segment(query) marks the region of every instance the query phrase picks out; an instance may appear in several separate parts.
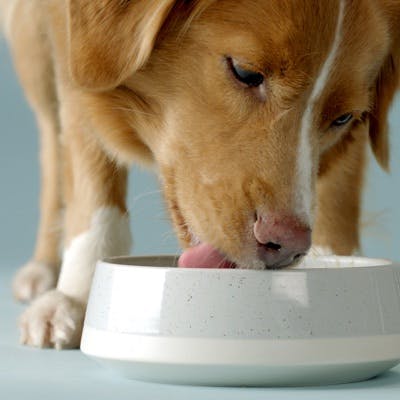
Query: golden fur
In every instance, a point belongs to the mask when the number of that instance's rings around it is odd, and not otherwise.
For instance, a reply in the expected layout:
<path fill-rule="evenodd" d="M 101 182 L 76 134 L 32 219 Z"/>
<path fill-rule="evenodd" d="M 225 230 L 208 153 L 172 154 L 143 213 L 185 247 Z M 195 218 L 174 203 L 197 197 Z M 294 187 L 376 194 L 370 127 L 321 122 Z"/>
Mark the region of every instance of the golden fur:
<path fill-rule="evenodd" d="M 255 209 L 287 215 L 293 212 L 299 128 L 313 81 L 326 57 L 333 39 L 337 17 L 338 0 L 273 0 L 269 1 L 205 0 L 190 1 L 176 0 L 116 0 L 16 1 L 8 36 L 16 67 L 29 101 L 36 113 L 41 134 L 43 178 L 41 221 L 34 260 L 54 266 L 55 275 L 60 261 L 57 250 L 62 234 L 51 229 L 65 206 L 64 247 L 88 228 L 91 216 L 99 207 L 112 205 L 125 212 L 126 179 L 127 167 L 134 161 L 154 168 L 159 172 L 166 201 L 178 236 L 183 247 L 190 246 L 195 239 L 209 242 L 240 264 L 245 264 L 254 254 L 254 239 L 249 233 Z M 359 248 L 360 201 L 365 165 L 365 149 L 369 140 L 378 162 L 387 170 L 389 163 L 389 146 L 387 130 L 387 113 L 399 83 L 400 57 L 400 2 L 396 0 L 346 0 L 343 40 L 333 73 L 316 107 L 319 117 L 314 120 L 311 141 L 313 189 L 317 195 L 312 208 L 315 212 L 314 243 L 331 249 L 338 254 L 350 254 Z M 267 84 L 265 99 L 238 84 L 229 73 L 223 59 L 227 55 L 235 57 L 246 67 L 265 73 Z M 348 127 L 332 130 L 330 122 L 350 110 L 356 118 Z M 5 20 L 10 1 L 1 0 Z"/>

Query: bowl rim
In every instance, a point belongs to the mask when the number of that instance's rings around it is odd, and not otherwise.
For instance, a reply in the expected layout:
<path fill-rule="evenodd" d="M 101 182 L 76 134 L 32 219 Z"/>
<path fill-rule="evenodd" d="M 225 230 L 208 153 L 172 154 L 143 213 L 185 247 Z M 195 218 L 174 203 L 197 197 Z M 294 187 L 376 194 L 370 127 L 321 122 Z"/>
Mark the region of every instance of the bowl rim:
<path fill-rule="evenodd" d="M 313 267 L 303 267 L 299 266 L 279 269 L 267 269 L 259 270 L 239 268 L 237 269 L 211 268 L 181 268 L 177 267 L 177 262 L 180 256 L 176 254 L 146 254 L 144 255 L 129 255 L 109 257 L 104 258 L 98 261 L 97 264 L 107 265 L 111 267 L 125 267 L 139 269 L 152 269 L 156 267 L 158 272 L 160 270 L 183 271 L 194 271 L 228 273 L 237 273 L 245 271 L 252 273 L 301 273 L 315 271 L 354 271 L 354 269 L 370 270 L 374 268 L 391 267 L 400 268 L 400 263 L 385 258 L 354 256 L 344 256 L 328 255 L 314 256 L 323 262 L 334 263 L 344 263 L 348 262 L 359 263 L 362 265 L 345 266 Z M 169 259 L 174 265 L 166 265 L 165 259 Z M 154 265 L 155 259 L 159 259 L 158 265 Z M 370 261 L 371 265 L 363 265 L 363 263 Z"/>

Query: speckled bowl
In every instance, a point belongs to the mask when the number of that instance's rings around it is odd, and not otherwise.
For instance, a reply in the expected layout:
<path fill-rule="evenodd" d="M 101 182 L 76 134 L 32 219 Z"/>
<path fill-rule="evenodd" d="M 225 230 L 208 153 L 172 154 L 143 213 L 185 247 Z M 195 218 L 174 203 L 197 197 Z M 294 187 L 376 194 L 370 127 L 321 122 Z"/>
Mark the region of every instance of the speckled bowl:
<path fill-rule="evenodd" d="M 377 375 L 400 362 L 400 265 L 385 260 L 354 257 L 319 257 L 306 260 L 301 266 L 293 269 L 260 271 L 235 269 L 176 269 L 176 259 L 171 256 L 153 256 L 148 257 L 112 258 L 98 263 L 93 282 L 85 321 L 81 347 L 83 352 L 129 377 L 144 380 L 192 384 L 229 385 L 301 385 L 340 383 L 361 380 Z"/>

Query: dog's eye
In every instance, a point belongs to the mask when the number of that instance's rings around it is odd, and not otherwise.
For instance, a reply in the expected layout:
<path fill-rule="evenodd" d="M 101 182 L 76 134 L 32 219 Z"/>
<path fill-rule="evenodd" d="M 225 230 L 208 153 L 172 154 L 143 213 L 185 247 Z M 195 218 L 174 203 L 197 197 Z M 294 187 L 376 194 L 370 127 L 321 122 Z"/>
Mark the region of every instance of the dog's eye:
<path fill-rule="evenodd" d="M 250 87 L 257 87 L 261 85 L 264 81 L 264 76 L 260 73 L 253 71 L 247 70 L 242 68 L 231 58 L 227 58 L 227 63 L 233 74 L 236 79 L 240 82 Z"/>
<path fill-rule="evenodd" d="M 351 113 L 348 113 L 344 114 L 332 122 L 332 126 L 339 127 L 344 125 L 351 121 L 353 117 L 353 114 Z"/>

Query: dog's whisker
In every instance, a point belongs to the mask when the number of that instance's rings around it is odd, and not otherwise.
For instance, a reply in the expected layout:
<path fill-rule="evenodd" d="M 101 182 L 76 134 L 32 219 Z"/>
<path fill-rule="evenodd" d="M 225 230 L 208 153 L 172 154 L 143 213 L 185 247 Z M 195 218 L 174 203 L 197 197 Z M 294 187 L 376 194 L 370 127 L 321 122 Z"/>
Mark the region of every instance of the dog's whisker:
<path fill-rule="evenodd" d="M 138 201 L 144 198 L 153 195 L 158 194 L 162 191 L 160 190 L 155 190 L 153 191 L 152 191 L 141 193 L 133 197 L 131 200 L 133 204 L 133 205 Z"/>
<path fill-rule="evenodd" d="M 172 238 L 172 240 L 175 240 L 175 234 L 172 230 L 171 232 L 164 232 L 162 235 L 162 243 L 166 243 L 164 242 Z"/>
<path fill-rule="evenodd" d="M 227 256 L 224 256 L 219 262 L 216 267 L 217 268 L 221 268 L 224 263 L 226 262 L 230 262 L 230 261 Z"/>

